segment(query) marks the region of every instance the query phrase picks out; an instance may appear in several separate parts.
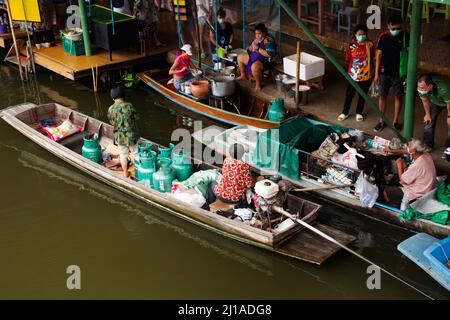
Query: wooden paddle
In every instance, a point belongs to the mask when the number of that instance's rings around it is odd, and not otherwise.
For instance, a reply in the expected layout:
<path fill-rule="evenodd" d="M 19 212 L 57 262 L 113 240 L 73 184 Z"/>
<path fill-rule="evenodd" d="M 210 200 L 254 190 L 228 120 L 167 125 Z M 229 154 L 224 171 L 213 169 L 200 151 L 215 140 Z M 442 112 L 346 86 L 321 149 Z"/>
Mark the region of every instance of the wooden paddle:
<path fill-rule="evenodd" d="M 322 190 L 326 190 L 342 188 L 349 187 L 353 186 L 353 184 L 347 185 L 348 184 L 344 184 L 342 185 L 328 185 L 317 187 L 310 188 L 296 189 L 291 190 L 289 191 L 301 192 L 305 192 Z"/>
<path fill-rule="evenodd" d="M 272 210 L 280 214 L 285 216 L 298 223 L 310 230 L 329 241 L 361 259 L 370 265 L 375 266 L 387 274 L 405 284 L 411 288 L 422 294 L 428 298 L 433 299 L 433 298 L 410 284 L 381 267 L 370 260 L 341 243 L 340 242 L 321 231 L 309 224 L 297 218 L 283 209 L 284 208 L 274 205 L 273 204 Z"/>

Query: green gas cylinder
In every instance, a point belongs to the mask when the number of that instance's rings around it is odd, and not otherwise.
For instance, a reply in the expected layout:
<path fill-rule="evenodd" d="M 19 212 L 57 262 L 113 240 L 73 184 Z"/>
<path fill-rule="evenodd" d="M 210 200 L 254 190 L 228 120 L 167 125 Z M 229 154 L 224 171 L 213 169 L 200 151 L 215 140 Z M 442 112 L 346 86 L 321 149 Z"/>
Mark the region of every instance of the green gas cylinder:
<path fill-rule="evenodd" d="M 286 110 L 284 106 L 284 99 L 280 98 L 278 98 L 278 99 L 270 101 L 270 104 L 268 112 L 268 119 L 272 121 L 281 121 L 285 119 L 286 115 Z"/>
<path fill-rule="evenodd" d="M 135 171 L 135 175 L 137 182 L 139 178 L 139 176 L 138 175 L 140 171 L 139 169 L 140 165 L 140 155 L 144 153 L 148 153 L 153 152 L 153 143 L 145 140 L 146 141 L 139 141 L 137 144 L 137 152 L 134 158 Z M 155 161 L 156 163 L 156 158 Z"/>
<path fill-rule="evenodd" d="M 190 160 L 186 155 L 184 152 L 184 149 L 178 149 L 173 152 L 172 157 L 172 167 L 174 171 L 175 176 L 178 181 L 183 181 L 189 178 L 192 174 L 194 170 L 193 165 Z"/>
<path fill-rule="evenodd" d="M 169 146 L 169 148 L 167 148 L 159 146 L 158 147 L 159 154 L 158 155 L 158 160 L 162 159 L 163 158 L 171 158 L 171 154 L 174 147 L 174 144 L 170 143 Z"/>
<path fill-rule="evenodd" d="M 172 183 L 175 178 L 174 172 L 171 166 L 172 162 L 170 158 L 160 158 L 158 162 L 159 162 L 159 170 L 153 174 L 153 188 L 158 191 L 163 192 L 170 192 L 172 188 Z"/>
<path fill-rule="evenodd" d="M 141 152 L 139 156 L 138 164 L 135 168 L 135 175 L 136 181 L 142 183 L 148 187 L 153 188 L 153 175 L 156 170 L 156 152 L 150 150 L 146 150 Z M 136 164 L 136 159 L 135 162 Z"/>
<path fill-rule="evenodd" d="M 88 159 L 97 163 L 102 163 L 103 161 L 101 148 L 99 144 L 98 135 L 96 134 L 89 134 L 84 136 L 84 143 L 82 149 L 82 156 Z"/>

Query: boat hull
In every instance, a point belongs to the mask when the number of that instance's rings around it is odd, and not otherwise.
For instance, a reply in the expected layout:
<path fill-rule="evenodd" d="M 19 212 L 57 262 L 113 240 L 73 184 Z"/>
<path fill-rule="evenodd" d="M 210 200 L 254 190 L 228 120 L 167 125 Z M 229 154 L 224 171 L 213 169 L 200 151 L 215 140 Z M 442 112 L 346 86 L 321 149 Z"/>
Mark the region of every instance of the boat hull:
<path fill-rule="evenodd" d="M 215 120 L 231 125 L 249 125 L 266 129 L 270 129 L 279 126 L 280 122 L 276 121 L 271 121 L 248 116 L 241 115 L 207 105 L 193 100 L 188 97 L 178 93 L 163 85 L 154 79 L 144 73 L 140 73 L 136 75 L 148 86 L 169 100 L 184 108 Z"/>
<path fill-rule="evenodd" d="M 161 193 L 143 186 L 132 180 L 124 177 L 98 164 L 88 160 L 79 154 L 48 138 L 19 119 L 27 111 L 38 106 L 31 104 L 26 104 L 0 111 L 0 117 L 28 138 L 54 155 L 84 172 L 110 186 L 178 217 L 209 230 L 235 240 L 287 256 L 317 264 L 321 264 L 339 250 L 338 246 L 330 244 L 322 239 L 311 239 L 313 246 L 304 250 L 299 250 L 288 245 L 294 241 L 311 238 L 306 231 L 298 232 L 301 228 L 297 226 L 285 233 L 274 235 L 266 231 L 251 227 L 241 223 L 177 201 L 168 194 Z M 322 226 L 344 244 L 354 241 L 355 237 L 346 234 L 336 229 L 326 226 Z M 97 128 L 103 132 L 112 130 L 111 126 L 94 119 Z M 319 206 L 311 203 L 315 208 L 304 219 L 313 219 L 309 222 L 314 222 Z M 329 250 L 325 252 L 314 253 L 314 248 L 327 246 Z M 70 113 L 74 112 L 67 108 Z"/>

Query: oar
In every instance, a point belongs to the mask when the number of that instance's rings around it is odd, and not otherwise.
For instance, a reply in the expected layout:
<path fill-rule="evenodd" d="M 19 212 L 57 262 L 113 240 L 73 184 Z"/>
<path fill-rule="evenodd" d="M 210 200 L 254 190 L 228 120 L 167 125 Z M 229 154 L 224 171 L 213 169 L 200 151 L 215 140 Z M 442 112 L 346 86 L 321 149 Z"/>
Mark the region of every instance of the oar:
<path fill-rule="evenodd" d="M 345 184 L 341 185 L 328 185 L 317 187 L 307 188 L 299 189 L 295 189 L 289 191 L 301 192 L 305 192 L 321 190 L 326 190 L 342 188 L 349 187 L 353 186 L 353 184 Z"/>
<path fill-rule="evenodd" d="M 285 216 L 302 225 L 317 234 L 329 241 L 335 244 L 366 262 L 370 264 L 375 266 L 389 275 L 398 280 L 427 297 L 433 299 L 432 297 L 428 295 L 394 275 L 363 256 L 359 254 L 333 238 L 321 231 L 307 223 L 297 218 L 286 211 L 281 207 L 273 205 L 272 210 Z M 299 190 L 304 190 L 303 188 Z"/>

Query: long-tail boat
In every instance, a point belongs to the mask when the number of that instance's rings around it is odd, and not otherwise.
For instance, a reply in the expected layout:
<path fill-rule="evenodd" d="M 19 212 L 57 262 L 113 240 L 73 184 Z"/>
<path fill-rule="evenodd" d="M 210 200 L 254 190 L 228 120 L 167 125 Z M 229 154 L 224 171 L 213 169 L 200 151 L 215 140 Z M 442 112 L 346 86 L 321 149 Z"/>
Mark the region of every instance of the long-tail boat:
<path fill-rule="evenodd" d="M 262 229 L 246 224 L 189 204 L 177 199 L 170 193 L 165 193 L 155 190 L 103 165 L 86 158 L 81 154 L 85 136 L 98 135 L 100 145 L 105 149 L 112 150 L 110 146 L 114 146 L 113 126 L 58 104 L 54 103 L 39 105 L 28 103 L 3 109 L 0 113 L 0 117 L 9 124 L 28 138 L 51 153 L 84 172 L 121 191 L 178 217 L 217 233 L 223 236 L 286 256 L 320 265 L 340 249 L 337 245 L 329 242 L 321 237 L 298 224 L 294 224 L 281 231 Z M 315 225 L 315 227 L 331 236 L 342 244 L 347 245 L 356 238 L 330 226 L 319 223 L 316 219 L 321 206 L 292 194 L 287 194 L 284 208 L 306 223 Z M 42 123 L 48 122 L 61 123 L 68 119 L 81 128 L 81 132 L 73 134 L 57 142 L 49 138 L 42 129 Z M 220 168 L 192 158 L 195 170 L 216 169 Z M 156 151 L 159 145 L 155 143 L 153 146 Z"/>

